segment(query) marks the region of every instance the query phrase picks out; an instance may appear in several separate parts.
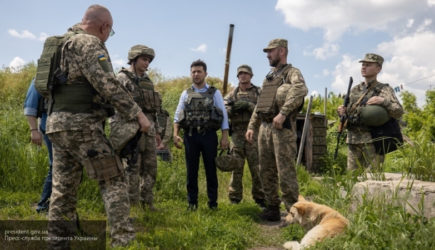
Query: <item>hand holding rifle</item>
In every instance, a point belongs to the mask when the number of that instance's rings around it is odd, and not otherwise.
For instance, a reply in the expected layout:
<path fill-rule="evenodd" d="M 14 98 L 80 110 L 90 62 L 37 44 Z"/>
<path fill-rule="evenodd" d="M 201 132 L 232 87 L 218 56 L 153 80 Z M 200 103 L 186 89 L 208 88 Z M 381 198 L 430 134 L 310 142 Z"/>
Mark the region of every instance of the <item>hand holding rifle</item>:
<path fill-rule="evenodd" d="M 346 126 L 347 120 L 346 110 L 349 104 L 350 100 L 350 94 L 353 82 L 353 78 L 351 77 L 350 76 L 347 93 L 344 100 L 344 104 L 338 107 L 337 111 L 338 111 L 340 118 L 340 123 L 337 132 L 338 132 L 337 137 L 337 143 L 334 155 L 334 159 L 336 159 L 337 158 L 338 150 L 340 142 L 340 139 L 342 132 Z"/>

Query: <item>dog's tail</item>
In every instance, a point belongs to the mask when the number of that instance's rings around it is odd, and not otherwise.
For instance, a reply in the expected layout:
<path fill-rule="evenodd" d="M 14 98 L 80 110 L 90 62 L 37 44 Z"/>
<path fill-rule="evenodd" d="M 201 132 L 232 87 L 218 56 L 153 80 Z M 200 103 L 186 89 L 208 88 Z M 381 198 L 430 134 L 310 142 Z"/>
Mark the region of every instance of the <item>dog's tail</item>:
<path fill-rule="evenodd" d="M 303 196 L 299 194 L 298 197 L 298 201 L 306 201 L 304 197 Z"/>

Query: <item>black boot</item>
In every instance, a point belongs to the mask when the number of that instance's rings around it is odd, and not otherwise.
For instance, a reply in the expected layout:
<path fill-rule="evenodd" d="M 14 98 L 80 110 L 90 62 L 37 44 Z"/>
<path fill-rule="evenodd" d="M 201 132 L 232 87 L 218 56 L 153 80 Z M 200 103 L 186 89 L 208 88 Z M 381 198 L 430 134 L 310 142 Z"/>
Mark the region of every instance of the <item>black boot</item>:
<path fill-rule="evenodd" d="M 260 215 L 260 218 L 264 220 L 276 222 L 281 220 L 281 218 L 279 206 L 267 206 Z"/>

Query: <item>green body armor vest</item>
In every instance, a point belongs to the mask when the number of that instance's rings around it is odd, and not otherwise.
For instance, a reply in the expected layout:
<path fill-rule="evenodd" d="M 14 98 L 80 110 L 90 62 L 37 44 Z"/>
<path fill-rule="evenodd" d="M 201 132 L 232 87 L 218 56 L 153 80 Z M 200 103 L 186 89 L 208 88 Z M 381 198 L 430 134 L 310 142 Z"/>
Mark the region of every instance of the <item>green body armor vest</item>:
<path fill-rule="evenodd" d="M 144 113 L 155 113 L 160 110 L 161 100 L 159 93 L 154 90 L 154 86 L 152 81 L 148 76 L 140 78 L 137 77 L 131 72 L 126 69 L 122 69 L 120 72 L 125 74 L 130 80 L 140 88 L 140 91 L 137 93 L 131 93 L 135 102 L 139 105 Z"/>
<path fill-rule="evenodd" d="M 242 93 L 238 86 L 235 90 L 234 96 L 234 100 L 233 100 L 235 104 L 239 101 L 247 102 L 253 104 L 252 106 L 253 108 L 257 104 L 257 100 L 260 93 L 258 87 L 253 85 L 254 90 L 256 91 L 252 91 L 251 89 L 247 91 Z M 234 107 L 230 118 L 232 126 L 239 126 L 246 127 L 250 120 L 253 110 L 246 109 L 234 111 Z"/>
<path fill-rule="evenodd" d="M 270 120 L 277 115 L 279 111 L 276 105 L 276 94 L 278 87 L 282 85 L 285 81 L 288 72 L 291 68 L 291 65 L 286 65 L 281 69 L 274 73 L 273 74 L 269 73 L 263 83 L 262 93 L 260 95 L 258 99 L 257 106 L 257 114 L 261 120 Z"/>
<path fill-rule="evenodd" d="M 179 121 L 180 126 L 184 129 L 197 129 L 197 131 L 212 130 L 218 130 L 221 126 L 223 118 L 222 110 L 214 106 L 214 102 L 213 98 L 216 91 L 215 87 L 211 86 L 206 92 L 200 93 L 194 91 L 193 87 L 188 89 L 187 90 L 187 99 L 184 105 L 184 117 Z"/>

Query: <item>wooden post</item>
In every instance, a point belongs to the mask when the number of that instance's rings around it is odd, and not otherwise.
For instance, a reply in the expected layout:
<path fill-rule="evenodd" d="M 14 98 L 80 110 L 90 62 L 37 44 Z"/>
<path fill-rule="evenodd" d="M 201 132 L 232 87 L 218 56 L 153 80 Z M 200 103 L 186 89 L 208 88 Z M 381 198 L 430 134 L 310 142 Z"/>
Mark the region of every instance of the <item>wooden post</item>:
<path fill-rule="evenodd" d="M 325 120 L 325 124 L 326 128 L 328 126 L 327 121 L 327 102 L 328 98 L 327 93 L 327 88 L 325 88 L 324 103 L 324 110 Z"/>
<path fill-rule="evenodd" d="M 226 54 L 225 67 L 224 74 L 223 87 L 223 91 L 222 95 L 225 96 L 227 92 L 228 79 L 229 71 L 230 58 L 232 43 L 233 34 L 234 28 L 234 24 L 230 24 L 229 31 L 228 41 L 227 45 Z"/>
<path fill-rule="evenodd" d="M 308 128 L 309 124 L 310 116 L 312 102 L 313 96 L 310 96 L 305 119 L 303 129 L 300 143 L 299 148 L 297 160 L 297 165 L 299 165 L 301 163 L 302 153 L 305 143 L 306 135 L 308 131 L 309 127 Z"/>

